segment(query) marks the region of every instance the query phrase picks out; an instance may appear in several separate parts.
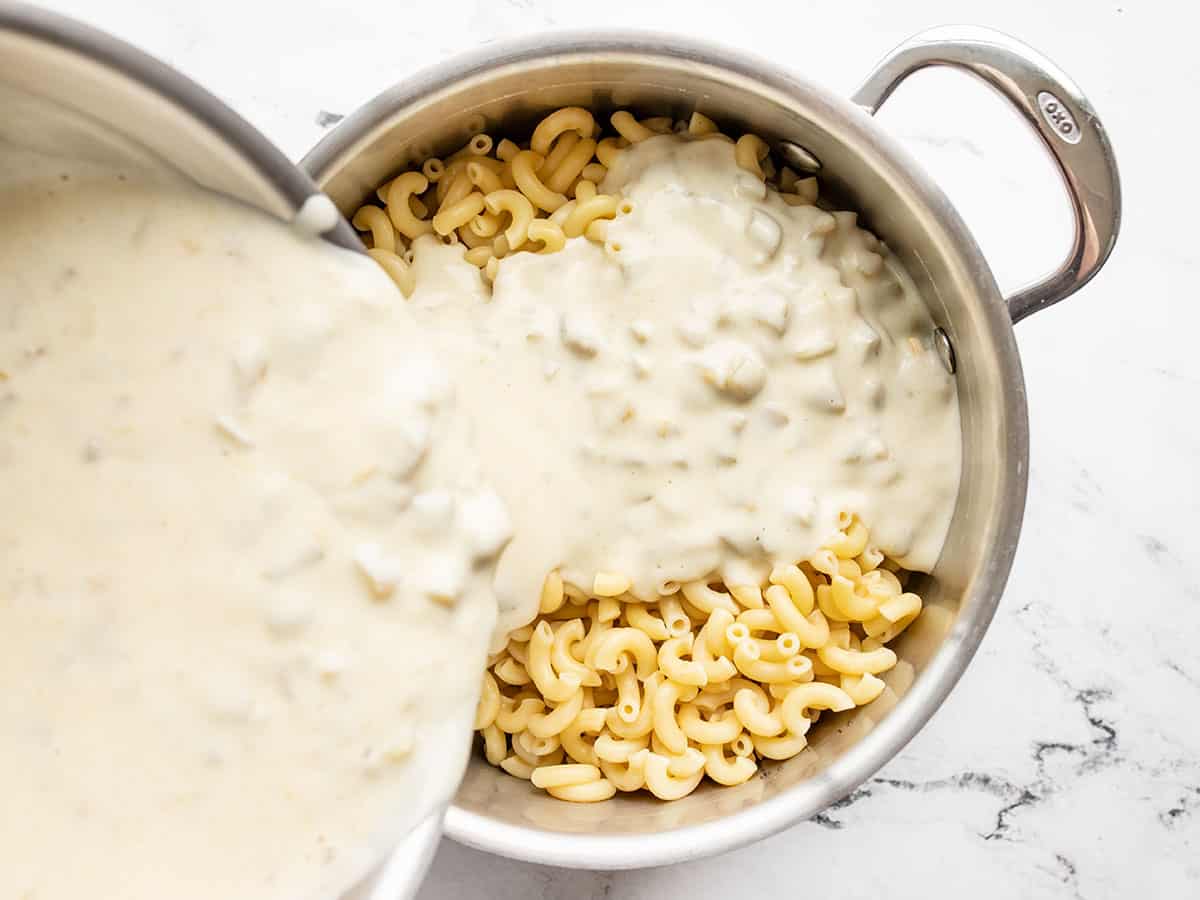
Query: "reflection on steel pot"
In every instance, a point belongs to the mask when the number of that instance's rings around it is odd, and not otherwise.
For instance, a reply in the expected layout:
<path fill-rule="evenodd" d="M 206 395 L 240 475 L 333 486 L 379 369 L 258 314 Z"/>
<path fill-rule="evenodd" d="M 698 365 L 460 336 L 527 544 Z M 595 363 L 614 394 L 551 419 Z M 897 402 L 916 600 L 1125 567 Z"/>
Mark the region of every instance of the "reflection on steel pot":
<path fill-rule="evenodd" d="M 897 753 L 934 713 L 968 665 L 995 611 L 1015 552 L 1026 492 L 1028 433 L 1024 385 L 1011 323 L 1075 292 L 1104 264 L 1117 235 L 1120 206 L 1117 171 L 1105 133 L 1090 105 L 1069 79 L 1038 53 L 1003 35 L 973 27 L 926 31 L 890 53 L 850 102 L 755 59 L 669 36 L 618 33 L 559 35 L 502 46 L 425 71 L 350 115 L 302 163 L 346 215 L 352 213 L 386 179 L 430 154 L 450 152 L 478 131 L 526 133 L 548 111 L 567 104 L 684 118 L 697 109 L 732 131 L 754 129 L 799 168 L 820 173 L 822 189 L 840 208 L 858 209 L 867 227 L 888 242 L 916 279 L 938 329 L 934 344 L 959 381 L 964 465 L 955 518 L 941 558 L 920 593 L 929 601 L 924 613 L 894 645 L 903 662 L 885 677 L 889 688 L 875 704 L 821 720 L 810 735 L 810 753 L 764 769 L 761 777 L 734 788 L 709 786 L 670 804 L 630 794 L 588 807 L 560 802 L 475 759 L 445 820 L 447 834 L 476 848 L 541 863 L 592 868 L 620 868 L 675 863 L 731 849 L 814 815 L 854 789 Z M 1008 298 L 1002 297 L 977 245 L 944 195 L 871 117 L 900 81 L 919 68 L 941 64 L 973 73 L 997 89 L 1033 127 L 1063 174 L 1075 215 L 1075 236 L 1069 256 L 1055 273 Z"/>
<path fill-rule="evenodd" d="M 317 191 L 311 179 L 247 122 L 206 90 L 156 59 L 111 36 L 60 15 L 31 7 L 0 4 L 0 94 L 5 114 L 0 121 L 0 139 L 29 150 L 110 165 L 132 164 L 186 177 L 204 187 L 244 202 L 290 222 Z M 334 242 L 357 250 L 362 248 L 348 223 L 341 220 L 325 235 Z"/>

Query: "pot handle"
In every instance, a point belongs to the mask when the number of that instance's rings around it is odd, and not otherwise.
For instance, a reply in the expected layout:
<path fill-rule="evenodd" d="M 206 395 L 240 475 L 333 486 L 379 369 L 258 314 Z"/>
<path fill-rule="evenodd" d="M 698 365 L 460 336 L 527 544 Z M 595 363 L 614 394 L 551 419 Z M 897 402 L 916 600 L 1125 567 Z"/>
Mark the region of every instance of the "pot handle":
<path fill-rule="evenodd" d="M 854 95 L 853 101 L 873 115 L 906 77 L 927 66 L 948 66 L 973 74 L 999 92 L 1035 130 L 1062 175 L 1074 213 L 1074 236 L 1069 256 L 1056 271 L 1006 299 L 1012 323 L 1068 297 L 1088 282 L 1105 263 L 1117 239 L 1121 215 L 1120 181 L 1109 138 L 1091 105 L 1069 77 L 1038 52 L 1001 32 L 974 26 L 944 26 L 921 32 L 898 46 L 879 64 Z"/>

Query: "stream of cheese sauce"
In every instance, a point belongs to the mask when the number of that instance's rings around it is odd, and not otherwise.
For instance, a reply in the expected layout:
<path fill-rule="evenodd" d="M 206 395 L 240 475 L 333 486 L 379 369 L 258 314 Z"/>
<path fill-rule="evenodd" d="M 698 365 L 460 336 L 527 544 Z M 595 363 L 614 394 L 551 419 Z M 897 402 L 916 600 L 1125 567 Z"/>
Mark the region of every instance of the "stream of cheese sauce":
<path fill-rule="evenodd" d="M 505 507 L 479 478 L 475 447 L 446 372 L 429 353 L 398 292 L 370 259 L 294 233 L 289 227 L 212 194 L 18 156 L 6 160 L 0 240 L 0 771 L 0 896 L 22 900 L 243 898 L 257 900 L 337 897 L 423 817 L 449 800 L 465 765 L 485 646 L 497 613 L 490 589 L 492 561 L 510 535 Z"/>

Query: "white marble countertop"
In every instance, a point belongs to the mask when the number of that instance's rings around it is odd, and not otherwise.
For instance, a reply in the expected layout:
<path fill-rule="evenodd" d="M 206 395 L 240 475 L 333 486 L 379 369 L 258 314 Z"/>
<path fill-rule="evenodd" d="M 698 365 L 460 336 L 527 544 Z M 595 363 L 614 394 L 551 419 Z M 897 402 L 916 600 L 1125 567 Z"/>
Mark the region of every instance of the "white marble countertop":
<path fill-rule="evenodd" d="M 755 52 L 847 93 L 879 55 L 913 31 L 944 22 L 971 21 L 1008 31 L 1046 52 L 1084 87 L 1110 132 L 1121 165 L 1125 196 L 1124 232 L 1108 269 L 1081 294 L 1017 327 L 1030 401 L 1032 453 L 1028 509 L 1021 545 L 1000 612 L 970 670 L 933 722 L 847 805 L 750 848 L 685 866 L 619 873 L 574 872 L 501 860 L 444 841 L 420 898 L 629 898 L 749 896 L 791 884 L 790 895 L 853 897 L 1104 898 L 1200 896 L 1200 553 L 1193 529 L 1200 518 L 1200 257 L 1184 216 L 1197 205 L 1196 147 L 1200 134 L 1184 85 L 1200 86 L 1194 35 L 1200 16 L 1172 0 L 945 0 L 725 3 L 528 0 L 356 3 L 339 0 L 157 0 L 55 0 L 49 5 L 91 21 L 166 59 L 218 93 L 296 158 L 303 154 L 338 116 L 422 66 L 487 40 L 557 26 L 635 26 L 687 32 Z M 1013 288 L 1053 265 L 1067 244 L 1068 216 L 1048 163 L 998 100 L 961 76 L 933 73 L 914 77 L 880 116 L 945 187 L 979 238 L 1003 288 Z"/>

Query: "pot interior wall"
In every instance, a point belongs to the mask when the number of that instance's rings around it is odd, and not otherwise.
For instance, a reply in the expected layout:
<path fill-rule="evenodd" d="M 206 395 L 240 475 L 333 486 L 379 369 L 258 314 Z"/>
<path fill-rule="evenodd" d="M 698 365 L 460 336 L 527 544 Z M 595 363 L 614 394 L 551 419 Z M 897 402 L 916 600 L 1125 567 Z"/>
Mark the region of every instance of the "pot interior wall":
<path fill-rule="evenodd" d="M 447 83 L 432 77 L 383 96 L 342 125 L 355 137 L 319 147 L 307 160 L 315 176 L 346 216 L 371 198 L 378 184 L 431 154 L 451 153 L 481 129 L 495 135 L 526 135 L 545 112 L 564 105 L 582 105 L 601 113 L 627 107 L 639 114 L 684 118 L 699 109 L 734 136 L 752 128 L 773 144 L 784 139 L 797 142 L 821 160 L 822 197 L 861 213 L 862 221 L 897 251 L 919 284 L 936 323 L 946 329 L 957 352 L 965 463 L 952 534 L 934 574 L 917 585 L 928 603 L 925 613 L 894 646 L 902 661 L 886 678 L 889 688 L 877 702 L 860 711 L 824 718 L 811 734 L 810 750 L 789 762 L 764 765 L 760 776 L 737 788 L 704 787 L 685 799 L 667 805 L 645 796 L 623 795 L 595 807 L 561 803 L 474 758 L 446 823 L 450 835 L 488 849 L 545 861 L 587 866 L 590 860 L 554 853 L 548 835 L 643 835 L 712 822 L 788 794 L 789 820 L 815 813 L 881 765 L 931 714 L 970 657 L 988 623 L 1009 565 L 1023 494 L 1023 475 L 1014 507 L 1013 456 L 1023 466 L 1025 425 L 1022 386 L 1008 322 L 990 275 L 953 211 L 904 158 L 855 107 L 781 75 L 731 71 L 664 48 L 661 54 L 607 52 L 528 56 L 519 62 L 479 65 Z M 509 826 L 505 847 L 480 836 L 498 826 Z M 591 864 L 613 867 L 623 862 L 596 855 Z M 1011 350 L 1007 377 L 1000 361 L 1004 349 Z M 690 856 L 685 845 L 674 856 Z"/>

